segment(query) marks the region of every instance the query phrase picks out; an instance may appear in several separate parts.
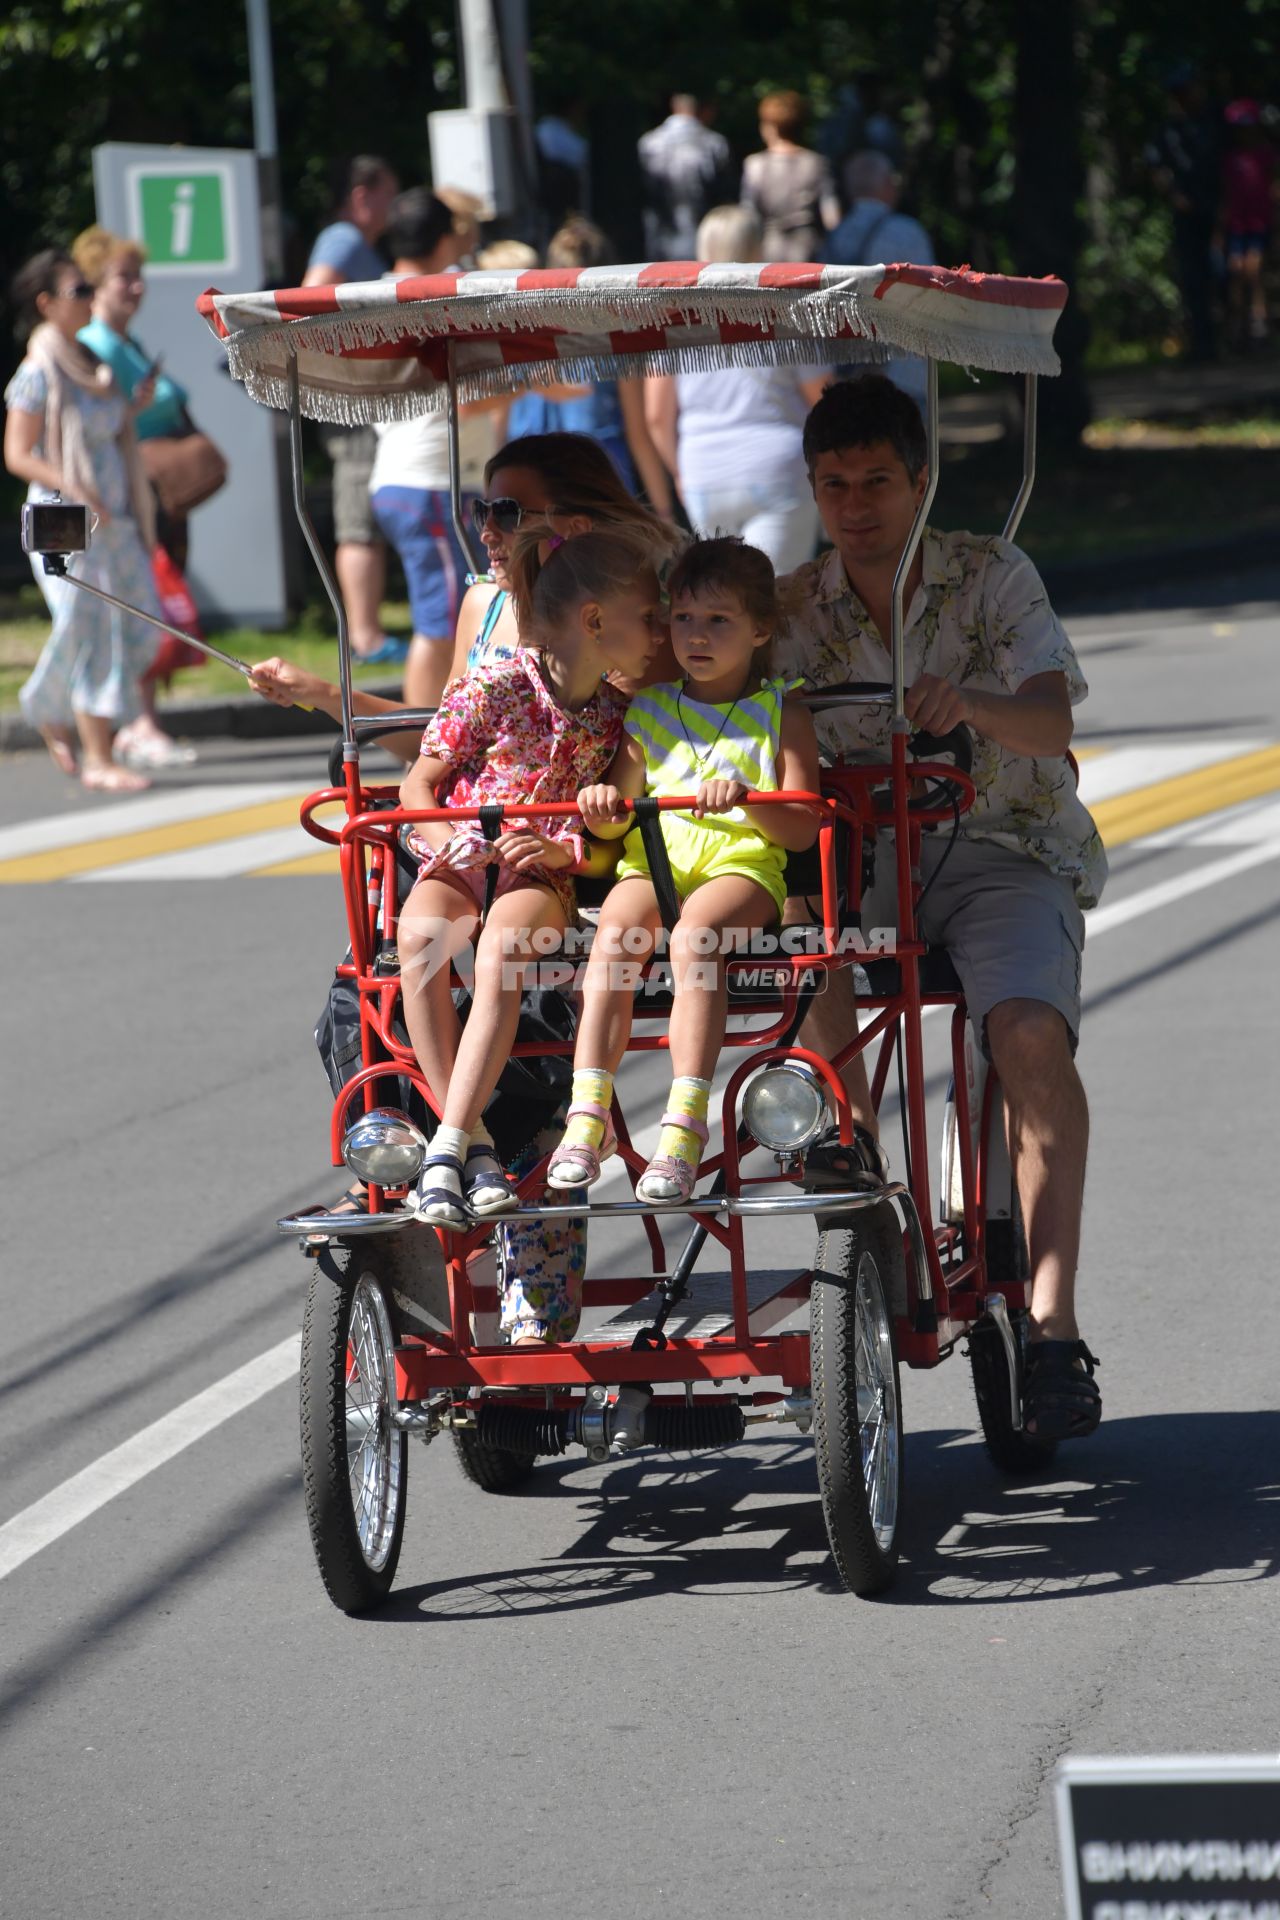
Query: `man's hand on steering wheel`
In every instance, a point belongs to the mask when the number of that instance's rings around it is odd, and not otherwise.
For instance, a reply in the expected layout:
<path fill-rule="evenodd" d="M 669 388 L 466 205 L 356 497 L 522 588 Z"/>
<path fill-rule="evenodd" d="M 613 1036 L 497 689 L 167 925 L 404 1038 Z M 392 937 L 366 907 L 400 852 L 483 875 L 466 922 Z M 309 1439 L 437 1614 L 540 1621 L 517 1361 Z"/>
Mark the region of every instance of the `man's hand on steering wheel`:
<path fill-rule="evenodd" d="M 973 705 L 969 696 L 963 689 L 936 675 L 923 673 L 912 684 L 905 694 L 904 706 L 907 717 L 920 729 L 936 736 L 944 735 L 959 725 L 974 725 Z"/>

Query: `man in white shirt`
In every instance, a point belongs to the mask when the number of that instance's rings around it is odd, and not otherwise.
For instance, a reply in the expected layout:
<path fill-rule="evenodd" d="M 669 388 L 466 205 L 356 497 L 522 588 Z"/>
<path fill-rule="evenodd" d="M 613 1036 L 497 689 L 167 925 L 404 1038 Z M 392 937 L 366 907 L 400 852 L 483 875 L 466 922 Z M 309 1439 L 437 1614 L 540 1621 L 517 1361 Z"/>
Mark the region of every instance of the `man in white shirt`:
<path fill-rule="evenodd" d="M 711 207 L 737 198 L 728 141 L 704 123 L 696 96 L 683 93 L 672 96 L 669 118 L 639 138 L 638 149 L 645 203 L 643 216 L 646 252 L 652 261 L 696 259 L 696 236 L 699 223 Z"/>
<path fill-rule="evenodd" d="M 1102 1405 L 1073 1307 L 1088 1133 L 1088 1105 L 1073 1059 L 1079 1027 L 1083 908 L 1094 905 L 1108 872 L 1102 840 L 1077 794 L 1069 754 L 1073 706 L 1088 694 L 1076 657 L 1029 558 L 1003 538 L 926 530 L 905 584 L 903 636 L 907 718 L 936 735 L 963 723 L 973 736 L 974 805 L 963 815 L 954 847 L 943 832 L 924 835 L 919 925 L 925 941 L 948 950 L 963 986 L 971 1020 L 999 1075 L 1032 1279 L 1026 1393 L 1027 1429 L 1054 1440 L 1094 1431 Z M 891 586 L 927 481 L 925 427 L 913 402 L 882 375 L 873 375 L 829 387 L 806 420 L 803 445 L 820 517 L 833 548 L 779 582 L 789 624 L 774 645 L 773 670 L 817 690 L 851 681 L 890 682 Z M 857 1124 L 853 1149 L 822 1143 L 832 1173 L 878 1183 L 887 1168 L 860 1054 L 841 1071 Z M 857 1032 L 851 974 L 841 970 L 814 1002 L 800 1039 L 820 1055 L 833 1060 Z M 862 704 L 815 715 L 820 744 L 830 753 L 869 746 L 888 759 L 889 710 Z M 864 925 L 891 926 L 897 921 L 895 862 L 882 848 L 873 889 L 862 901 Z M 790 919 L 811 918 L 799 900 L 789 903 Z"/>
<path fill-rule="evenodd" d="M 447 416 L 442 409 L 376 427 L 377 447 L 368 485 L 374 520 L 401 559 L 409 594 L 413 634 L 405 667 L 404 700 L 410 708 L 437 706 L 451 667 L 458 612 L 469 565 L 452 524 Z M 392 204 L 385 237 L 393 259 L 391 279 L 444 272 L 456 262 L 464 242 L 451 207 L 425 187 L 402 192 Z"/>

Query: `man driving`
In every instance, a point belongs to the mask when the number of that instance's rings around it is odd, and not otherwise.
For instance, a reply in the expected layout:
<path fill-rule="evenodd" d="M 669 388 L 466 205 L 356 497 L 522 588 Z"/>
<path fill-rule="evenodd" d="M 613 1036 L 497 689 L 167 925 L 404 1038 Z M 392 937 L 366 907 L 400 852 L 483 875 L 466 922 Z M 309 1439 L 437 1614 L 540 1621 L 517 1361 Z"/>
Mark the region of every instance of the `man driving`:
<path fill-rule="evenodd" d="M 926 528 L 904 585 L 903 620 L 905 711 L 914 725 L 939 735 L 962 723 L 972 731 L 975 804 L 961 818 L 954 846 L 944 828 L 923 837 L 920 932 L 929 945 L 947 948 L 962 984 L 972 1021 L 1004 1090 L 1010 1151 L 1032 1274 L 1025 1400 L 1027 1429 L 1049 1440 L 1093 1433 L 1102 1413 L 1093 1359 L 1079 1334 L 1074 1301 L 1088 1134 L 1088 1104 L 1074 1062 L 1079 1026 L 1083 909 L 1096 904 L 1108 871 L 1100 836 L 1077 792 L 1071 761 L 1072 710 L 1088 693 L 1076 656 L 1029 558 L 1003 538 Z M 802 678 L 809 691 L 857 680 L 890 682 L 892 582 L 928 481 L 926 430 L 915 402 L 884 376 L 870 375 L 829 387 L 805 421 L 803 448 L 823 527 L 833 547 L 779 583 L 789 622 L 775 644 L 775 671 Z M 881 1180 L 887 1171 L 861 1054 L 841 1071 L 856 1122 L 854 1148 L 841 1148 L 835 1128 L 809 1152 L 808 1163 L 847 1180 Z M 801 1043 L 830 1059 L 851 1042 L 857 1027 L 851 969 L 831 972 L 800 1033 Z M 871 747 L 888 757 L 890 708 L 863 704 L 815 713 L 819 741 L 830 754 Z M 892 926 L 897 918 L 893 861 L 882 856 L 863 904 L 863 926 Z M 789 921 L 812 918 L 804 901 L 792 900 Z"/>

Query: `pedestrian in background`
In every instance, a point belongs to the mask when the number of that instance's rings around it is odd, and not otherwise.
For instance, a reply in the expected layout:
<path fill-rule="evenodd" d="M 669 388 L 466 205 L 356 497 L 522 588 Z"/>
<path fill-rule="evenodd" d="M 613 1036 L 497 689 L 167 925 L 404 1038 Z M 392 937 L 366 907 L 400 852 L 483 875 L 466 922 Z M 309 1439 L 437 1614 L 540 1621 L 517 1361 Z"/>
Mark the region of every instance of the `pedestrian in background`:
<path fill-rule="evenodd" d="M 698 223 L 711 208 L 733 197 L 735 183 L 729 146 L 725 138 L 706 125 L 694 94 L 673 94 L 667 119 L 639 139 L 638 148 L 644 204 L 643 218 L 646 252 L 651 261 L 694 259 Z"/>
<path fill-rule="evenodd" d="M 670 518 L 673 510 L 671 491 L 663 461 L 652 439 L 646 419 L 643 378 L 632 376 L 578 385 L 566 384 L 527 390 L 516 398 L 507 415 L 507 436 L 512 439 L 531 434 L 580 433 L 597 442 L 610 457 L 629 490 L 635 494 L 642 486 L 650 505 L 664 518 Z M 603 231 L 581 215 L 572 216 L 547 245 L 547 267 L 554 269 L 579 269 L 613 264 L 613 251 Z"/>
<path fill-rule="evenodd" d="M 1267 301 L 1263 273 L 1264 263 L 1270 245 L 1276 188 L 1276 153 L 1262 125 L 1262 113 L 1255 99 L 1242 98 L 1229 103 L 1224 114 L 1228 142 L 1222 165 L 1222 203 L 1221 224 L 1228 281 L 1228 322 L 1233 347 L 1245 350 L 1266 339 L 1268 328 Z"/>
<path fill-rule="evenodd" d="M 790 570 L 812 557 L 818 520 L 802 449 L 802 422 L 829 380 L 826 367 L 786 365 L 737 367 L 650 377 L 646 382 L 646 406 L 652 437 L 678 484 L 688 517 L 699 535 L 736 534 L 768 555 L 777 571 Z M 761 225 L 753 210 L 740 204 L 714 208 L 701 223 L 696 236 L 698 259 L 711 262 L 746 262 L 760 258 Z"/>
<path fill-rule="evenodd" d="M 934 265 L 933 243 L 919 222 L 897 210 L 902 180 L 890 158 L 876 149 L 864 149 L 852 157 L 847 174 L 853 199 L 848 213 L 828 238 L 824 258 L 832 264 L 861 265 L 902 262 Z M 927 384 L 927 366 L 920 356 L 894 351 L 880 368 L 924 409 Z M 866 371 L 864 366 L 839 366 L 839 377 Z"/>
<path fill-rule="evenodd" d="M 451 520 L 448 417 L 439 409 L 375 427 L 376 451 L 368 485 L 376 527 L 399 554 L 408 590 L 412 621 L 412 636 L 405 668 L 404 697 L 410 707 L 435 707 L 449 675 L 458 615 L 469 563 Z M 428 189 L 420 186 L 398 195 L 391 205 L 385 237 L 393 258 L 390 279 L 446 272 L 455 264 L 462 241 L 452 208 Z"/>
<path fill-rule="evenodd" d="M 79 341 L 110 368 L 116 384 L 127 401 L 132 401 L 144 380 L 151 379 L 155 398 L 134 417 L 134 430 L 140 446 L 148 440 L 183 437 L 190 432 L 186 391 L 159 367 L 164 354 L 155 354 L 130 330 L 145 295 L 145 250 L 137 243 L 94 224 L 72 241 L 71 256 L 95 291 L 91 320 L 78 332 Z M 194 749 L 173 739 L 159 724 L 156 715 L 157 677 L 150 670 L 141 680 L 142 713 L 117 733 L 113 749 L 118 762 L 143 769 L 189 765 L 197 759 Z M 155 503 L 156 539 L 181 576 L 185 574 L 189 548 L 189 524 L 187 514 L 167 514 Z M 182 643 L 187 651 L 186 665 L 203 664 L 204 655 Z M 166 682 L 172 678 L 173 665 L 161 669 Z"/>
<path fill-rule="evenodd" d="M 1182 296 L 1187 335 L 1187 357 L 1193 363 L 1211 362 L 1217 355 L 1213 306 L 1214 279 L 1214 232 L 1219 206 L 1222 141 L 1222 127 L 1204 85 L 1189 63 L 1181 62 L 1166 76 L 1167 110 L 1165 122 L 1144 152 L 1156 186 L 1170 207 L 1176 272 Z"/>
<path fill-rule="evenodd" d="M 807 102 L 797 91 L 785 91 L 766 94 L 759 106 L 759 128 L 765 150 L 748 156 L 744 163 L 741 200 L 755 211 L 761 224 L 763 259 L 770 261 L 819 261 L 826 233 L 839 224 L 840 207 L 830 166 L 822 155 L 801 144 L 807 117 Z"/>
<path fill-rule="evenodd" d="M 160 614 L 149 559 L 155 536 L 152 497 L 137 449 L 132 416 L 154 398 L 154 381 L 142 380 L 128 402 L 105 365 L 80 343 L 77 332 L 90 320 L 93 289 L 67 252 L 48 248 L 25 263 L 13 281 L 12 296 L 27 351 L 5 393 L 4 463 L 9 472 L 28 483 L 28 500 L 45 503 L 57 496 L 88 506 L 94 519 L 91 548 L 70 560 L 71 573 L 158 618 Z M 75 738 L 78 734 L 81 782 L 87 788 L 116 793 L 143 790 L 151 783 L 143 774 L 113 762 L 113 735 L 140 710 L 139 680 L 156 652 L 155 628 L 47 573 L 34 553 L 31 566 L 53 618 L 52 632 L 18 698 L 24 716 L 41 734 L 56 765 L 68 775 L 77 772 Z"/>
<path fill-rule="evenodd" d="M 365 662 L 399 662 L 405 658 L 407 646 L 383 634 L 379 613 L 385 580 L 385 551 L 375 528 L 369 501 L 369 482 L 377 446 L 372 428 L 329 425 L 323 430 L 322 441 L 333 466 L 333 511 L 336 546 L 335 565 L 354 653 Z M 338 173 L 335 216 L 315 239 L 302 285 L 309 287 L 378 280 L 387 264 L 375 245 L 383 232 L 400 183 L 389 163 L 377 156 L 361 154 L 343 165 Z"/>

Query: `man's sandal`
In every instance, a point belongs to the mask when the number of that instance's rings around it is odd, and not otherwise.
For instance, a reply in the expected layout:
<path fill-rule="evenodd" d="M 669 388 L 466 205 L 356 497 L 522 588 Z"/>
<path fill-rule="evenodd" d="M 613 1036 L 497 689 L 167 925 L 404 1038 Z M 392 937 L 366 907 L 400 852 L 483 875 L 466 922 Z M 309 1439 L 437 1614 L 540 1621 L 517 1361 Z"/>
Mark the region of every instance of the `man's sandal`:
<path fill-rule="evenodd" d="M 1099 1363 L 1083 1340 L 1049 1340 L 1028 1343 L 1024 1361 L 1024 1421 L 1027 1432 L 1042 1440 L 1057 1441 L 1091 1435 L 1100 1424 L 1102 1401 L 1093 1373 Z"/>
<path fill-rule="evenodd" d="M 418 1219 L 427 1224 L 453 1231 L 466 1231 L 473 1223 L 473 1217 L 460 1192 L 440 1184 L 433 1184 L 430 1177 L 432 1169 L 450 1168 L 462 1182 L 462 1163 L 449 1154 L 438 1153 L 424 1160 L 415 1191 L 413 1206 Z"/>
<path fill-rule="evenodd" d="M 474 1144 L 468 1150 L 461 1177 L 464 1202 L 476 1216 L 486 1217 L 504 1212 L 517 1205 L 517 1194 L 498 1162 L 492 1148 L 481 1144 Z"/>
<path fill-rule="evenodd" d="M 616 1135 L 610 1111 L 597 1103 L 580 1102 L 568 1107 L 566 1121 L 580 1115 L 602 1120 L 604 1132 L 599 1147 L 594 1149 L 584 1143 L 563 1141 L 554 1149 L 549 1159 L 546 1180 L 549 1189 L 571 1190 L 592 1185 L 600 1178 L 602 1162 L 616 1152 Z"/>
<path fill-rule="evenodd" d="M 855 1122 L 853 1126 L 853 1140 L 851 1145 L 842 1144 L 838 1124 L 828 1127 L 804 1152 L 805 1173 L 853 1188 L 881 1187 L 888 1178 L 889 1166 L 887 1155 L 866 1127 Z"/>
<path fill-rule="evenodd" d="M 653 1202 L 686 1202 L 691 1198 L 699 1173 L 701 1153 L 698 1162 L 692 1164 L 671 1156 L 656 1156 L 649 1162 L 636 1187 L 637 1198 Z M 705 1149 L 710 1130 L 704 1121 L 669 1112 L 663 1114 L 659 1127 L 678 1127 L 693 1134 Z M 675 1186 L 676 1192 L 654 1190 L 656 1183 Z"/>

